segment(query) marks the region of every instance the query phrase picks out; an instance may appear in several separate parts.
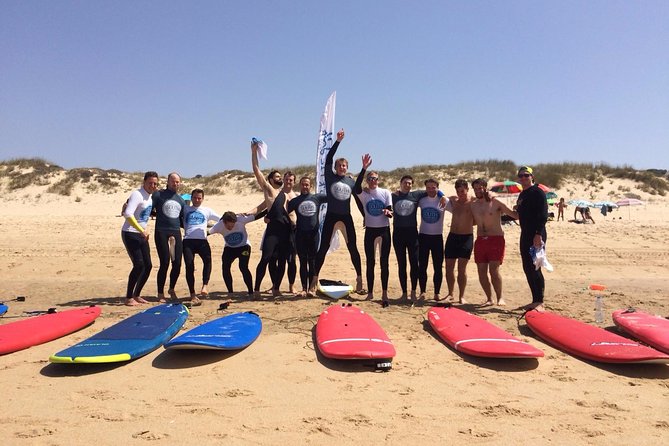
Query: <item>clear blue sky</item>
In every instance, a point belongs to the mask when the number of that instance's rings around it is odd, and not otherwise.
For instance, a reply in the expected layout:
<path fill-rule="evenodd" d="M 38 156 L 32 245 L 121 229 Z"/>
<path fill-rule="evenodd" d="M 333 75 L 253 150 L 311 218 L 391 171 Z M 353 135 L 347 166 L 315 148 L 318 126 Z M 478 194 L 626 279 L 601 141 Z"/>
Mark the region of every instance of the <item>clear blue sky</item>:
<path fill-rule="evenodd" d="M 348 131 L 341 152 L 357 171 L 362 153 L 371 152 L 377 169 L 482 159 L 509 159 L 522 163 L 573 161 L 631 165 L 638 168 L 669 168 L 669 1 L 444 1 L 268 1 L 250 0 L 190 1 L 68 1 L 0 0 L 0 159 L 41 156 L 64 167 L 98 167 L 133 171 L 156 170 L 162 174 L 179 169 L 186 177 L 232 169 L 250 170 L 249 139 L 255 135 L 268 141 L 270 158 L 263 167 L 314 163 L 320 114 L 331 91 L 337 90 L 336 125 Z"/>

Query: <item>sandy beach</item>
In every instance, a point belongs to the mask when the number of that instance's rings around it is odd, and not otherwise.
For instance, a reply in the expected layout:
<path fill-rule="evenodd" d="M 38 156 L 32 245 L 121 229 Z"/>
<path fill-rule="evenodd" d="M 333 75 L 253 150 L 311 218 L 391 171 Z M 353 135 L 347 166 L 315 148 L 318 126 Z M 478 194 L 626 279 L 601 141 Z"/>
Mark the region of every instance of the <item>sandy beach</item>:
<path fill-rule="evenodd" d="M 129 363 L 94 366 L 50 364 L 47 357 L 139 311 L 122 305 L 130 262 L 120 240 L 120 208 L 129 191 L 59 196 L 26 189 L 5 197 L 0 244 L 1 301 L 25 295 L 25 302 L 9 302 L 9 311 L 0 321 L 3 325 L 21 319 L 27 310 L 64 309 L 94 304 L 102 307 L 102 314 L 93 325 L 58 340 L 0 357 L 5 396 L 0 417 L 0 435 L 8 445 L 125 444 L 430 444 L 528 444 L 661 445 L 669 439 L 669 365 L 603 365 L 577 359 L 550 346 L 533 336 L 514 309 L 531 301 L 517 250 L 519 226 L 505 225 L 507 249 L 502 271 L 507 307 L 481 307 L 485 299 L 472 261 L 469 266 L 465 308 L 546 352 L 540 360 L 483 360 L 458 354 L 438 339 L 425 320 L 432 300 L 421 301 L 414 307 L 401 303 L 396 262 L 391 253 L 390 307 L 381 309 L 380 294 L 371 302 L 358 295 L 348 299 L 372 315 L 388 333 L 398 352 L 389 373 L 323 358 L 314 349 L 314 328 L 319 314 L 333 302 L 326 299 L 289 297 L 285 279 L 282 298 L 248 301 L 243 293 L 234 296 L 227 311 L 217 312 L 220 303 L 228 299 L 220 272 L 223 241 L 219 235 L 210 237 L 214 262 L 209 298 L 192 310 L 184 330 L 229 312 L 253 310 L 263 318 L 263 330 L 259 339 L 247 349 L 234 353 L 157 351 Z M 666 286 L 669 269 L 669 198 L 643 196 L 646 205 L 616 210 L 605 217 L 595 211 L 596 224 L 548 222 L 548 256 L 556 271 L 546 274 L 546 305 L 549 310 L 594 324 L 594 293 L 586 288 L 592 283 L 604 284 L 605 327 L 612 327 L 611 311 L 629 306 L 665 316 L 669 315 L 669 300 Z M 222 213 L 227 210 L 241 212 L 262 201 L 260 192 L 206 197 L 204 204 Z M 327 257 L 321 277 L 352 282 L 356 276 L 344 248 Z M 257 222 L 248 225 L 253 249 L 251 271 L 256 267 L 263 224 Z M 155 300 L 157 257 L 153 251 L 154 268 L 143 294 Z M 176 291 L 182 298 L 188 294 L 183 270 Z M 355 212 L 359 246 L 363 254 L 361 217 Z M 236 288 L 241 291 L 243 284 L 235 263 L 232 270 Z M 571 206 L 565 216 L 572 218 Z"/>

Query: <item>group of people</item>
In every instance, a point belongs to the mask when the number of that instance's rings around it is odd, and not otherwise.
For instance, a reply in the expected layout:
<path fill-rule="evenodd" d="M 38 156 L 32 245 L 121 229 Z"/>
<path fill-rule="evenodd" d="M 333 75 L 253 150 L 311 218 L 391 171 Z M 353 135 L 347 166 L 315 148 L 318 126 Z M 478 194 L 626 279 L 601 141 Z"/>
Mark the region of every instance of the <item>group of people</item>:
<path fill-rule="evenodd" d="M 414 180 L 410 175 L 403 176 L 396 192 L 379 187 L 379 173 L 369 169 L 373 158 L 368 154 L 362 155 L 362 167 L 355 180 L 348 172 L 348 159 L 334 157 L 346 133 L 341 129 L 326 156 L 324 168 L 325 190 L 321 193 L 312 192 L 312 178 L 304 177 L 299 180 L 299 193 L 294 192 L 296 177 L 292 172 L 271 171 L 265 178 L 259 166 L 259 141 L 251 144 L 252 169 L 265 198 L 258 206 L 244 213 L 227 212 L 220 216 L 202 204 L 205 191 L 196 188 L 191 194 L 191 204 L 186 204 L 177 192 L 182 178 L 175 172 L 168 176 L 166 189 L 157 191 L 158 177 L 157 172 L 146 172 L 142 187 L 132 192 L 123 212 L 125 219 L 121 236 L 133 265 L 128 280 L 126 305 L 147 303 L 140 295 L 152 268 L 147 227 L 152 208 L 157 212 L 154 239 L 160 263 L 157 280 L 158 299 L 166 302 L 164 289 L 170 264 L 169 299 L 176 299 L 175 285 L 180 273 L 182 255 L 186 265 L 186 277 L 192 304 L 200 304 L 200 299 L 195 292 L 194 265 L 195 255 L 202 257 L 203 269 L 201 296 L 206 296 L 211 270 L 211 252 L 206 235 L 221 233 L 226 241 L 222 259 L 223 276 L 228 292 L 233 293 L 231 266 L 236 259 L 249 295 L 259 296 L 263 279 L 268 269 L 272 283 L 271 294 L 277 296 L 287 269 L 290 293 L 313 297 L 334 235 L 338 230 L 344 238 L 356 276 L 355 292 L 374 300 L 376 255 L 378 245 L 381 282 L 381 304 L 388 307 L 389 256 L 392 246 L 396 255 L 402 299 L 412 301 L 427 296 L 428 266 L 432 265 L 433 299 L 466 303 L 467 266 L 473 252 L 480 282 L 489 304 L 505 305 L 500 269 L 505 253 L 505 240 L 501 223 L 503 214 L 521 221 L 520 250 L 523 267 L 532 295 L 532 302 L 525 307 L 541 309 L 544 293 L 544 279 L 540 268 L 536 268 L 529 247 L 541 248 L 546 242 L 547 205 L 544 192 L 535 185 L 532 168 L 523 165 L 518 172 L 518 181 L 524 186 L 516 205 L 511 209 L 487 191 L 487 180 L 480 178 L 471 182 L 475 197 L 469 196 L 469 183 L 461 178 L 455 182 L 455 196 L 445 196 L 435 179 L 426 179 L 423 190 L 413 190 Z M 251 248 L 245 227 L 247 223 L 264 218 L 266 227 L 261 244 L 261 256 L 256 268 L 254 285 L 249 267 Z M 351 208 L 352 196 L 364 218 L 364 251 L 366 259 L 366 290 L 363 285 L 362 266 Z M 443 229 L 445 211 L 451 213 L 450 229 L 444 244 Z M 294 289 L 298 258 L 301 292 Z M 444 263 L 447 289 L 445 297 L 441 292 Z M 321 219 L 321 205 L 326 205 L 326 212 Z M 454 293 L 456 281 L 458 286 L 457 299 Z M 208 230 L 209 221 L 217 222 Z M 418 208 L 422 217 L 418 224 Z"/>

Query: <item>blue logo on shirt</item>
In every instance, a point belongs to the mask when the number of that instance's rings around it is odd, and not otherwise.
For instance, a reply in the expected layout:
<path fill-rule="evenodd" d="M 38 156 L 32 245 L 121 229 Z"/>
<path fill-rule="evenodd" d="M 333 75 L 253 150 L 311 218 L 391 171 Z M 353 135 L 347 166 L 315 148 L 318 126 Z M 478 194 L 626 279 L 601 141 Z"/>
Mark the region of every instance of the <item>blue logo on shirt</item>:
<path fill-rule="evenodd" d="M 186 223 L 189 225 L 199 225 L 205 223 L 205 216 L 201 213 L 198 211 L 194 211 L 190 213 L 189 213 L 186 218 Z"/>
<path fill-rule="evenodd" d="M 382 215 L 384 207 L 384 203 L 380 200 L 376 199 L 373 199 L 366 203 L 366 209 L 369 215 L 374 217 Z"/>
<path fill-rule="evenodd" d="M 227 245 L 232 246 L 236 246 L 242 243 L 244 237 L 242 232 L 232 232 L 234 233 L 230 233 L 224 237 L 225 240 Z"/>
<path fill-rule="evenodd" d="M 438 222 L 441 216 L 441 215 L 438 209 L 430 207 L 426 207 L 421 209 L 421 219 L 429 224 L 433 224 Z"/>
<path fill-rule="evenodd" d="M 148 222 L 149 220 L 152 209 L 151 205 L 142 210 L 139 216 L 138 222 Z"/>

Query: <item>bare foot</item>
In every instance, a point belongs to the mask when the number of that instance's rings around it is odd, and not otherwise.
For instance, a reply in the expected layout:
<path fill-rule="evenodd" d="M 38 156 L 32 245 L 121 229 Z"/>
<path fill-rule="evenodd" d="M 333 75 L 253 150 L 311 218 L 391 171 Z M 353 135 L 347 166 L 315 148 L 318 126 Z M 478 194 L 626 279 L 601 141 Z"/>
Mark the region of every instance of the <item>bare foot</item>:
<path fill-rule="evenodd" d="M 289 293 L 294 295 L 297 294 L 295 290 L 294 284 L 292 283 L 290 283 L 289 286 Z"/>
<path fill-rule="evenodd" d="M 305 290 L 301 290 L 303 291 L 299 292 L 298 296 L 301 297 L 306 297 L 307 295 L 307 291 Z"/>
<path fill-rule="evenodd" d="M 408 296 L 407 292 L 405 291 L 401 294 L 400 298 L 402 301 L 407 300 Z"/>
<path fill-rule="evenodd" d="M 369 292 L 367 295 L 366 300 L 373 300 L 374 297 L 372 292 Z"/>
<path fill-rule="evenodd" d="M 418 297 L 419 300 L 425 300 L 425 293 L 423 292 L 422 291 Z"/>
<path fill-rule="evenodd" d="M 497 303 L 498 306 L 505 306 L 507 305 L 505 301 L 503 300 L 505 299 L 499 299 Z"/>
<path fill-rule="evenodd" d="M 261 298 L 261 294 L 260 290 L 254 290 L 253 293 L 253 299 L 259 299 Z"/>
<path fill-rule="evenodd" d="M 533 302 L 521 308 L 526 311 L 528 311 L 535 310 L 539 312 L 543 312 L 546 310 L 541 302 Z"/>
<path fill-rule="evenodd" d="M 435 293 L 434 296 L 434 300 L 438 302 L 438 301 L 442 300 L 440 295 L 439 293 Z"/>
<path fill-rule="evenodd" d="M 190 293 L 190 298 L 191 300 L 198 297 L 197 296 L 194 292 L 192 293 Z"/>
<path fill-rule="evenodd" d="M 307 296 L 310 297 L 315 297 L 315 295 L 316 295 L 314 291 L 310 290 L 307 291 Z"/>
<path fill-rule="evenodd" d="M 387 301 L 388 299 L 388 291 L 386 290 L 382 290 L 382 299 L 383 301 Z"/>
<path fill-rule="evenodd" d="M 134 298 L 126 298 L 125 301 L 125 305 L 128 306 L 134 306 L 139 305 L 139 301 L 138 303 Z"/>
<path fill-rule="evenodd" d="M 489 299 L 482 305 L 486 305 L 486 306 L 490 305 L 494 305 L 494 303 L 491 298 L 487 298 Z"/>
<path fill-rule="evenodd" d="M 178 300 L 178 295 L 177 297 L 176 293 L 174 289 L 170 289 L 168 290 L 168 294 L 172 300 Z"/>
<path fill-rule="evenodd" d="M 272 296 L 274 297 L 278 297 L 282 295 L 279 289 L 274 289 L 273 287 L 272 292 Z"/>
<path fill-rule="evenodd" d="M 389 301 L 387 299 L 383 299 L 382 302 L 382 308 L 387 308 L 389 305 Z"/>
<path fill-rule="evenodd" d="M 158 298 L 158 302 L 162 303 L 166 303 L 167 302 L 167 298 L 166 300 L 164 293 L 158 293 L 157 298 Z"/>
<path fill-rule="evenodd" d="M 201 292 L 200 294 L 205 297 L 208 296 L 208 287 L 206 284 L 202 286 Z"/>
<path fill-rule="evenodd" d="M 462 297 L 459 298 L 459 303 L 462 304 L 467 304 L 468 302 Z"/>
<path fill-rule="evenodd" d="M 202 301 L 196 296 L 192 296 L 190 300 L 192 306 L 200 306 L 202 303 Z"/>
<path fill-rule="evenodd" d="M 417 295 L 416 290 L 411 290 L 410 297 L 412 301 L 415 301 L 417 299 Z"/>
<path fill-rule="evenodd" d="M 148 301 L 144 299 L 140 296 L 135 296 L 133 299 L 137 302 L 141 304 L 149 304 L 149 301 Z"/>
<path fill-rule="evenodd" d="M 356 283 L 355 292 L 358 294 L 364 294 L 363 290 L 364 290 L 361 276 L 358 276 L 356 279 Z"/>

